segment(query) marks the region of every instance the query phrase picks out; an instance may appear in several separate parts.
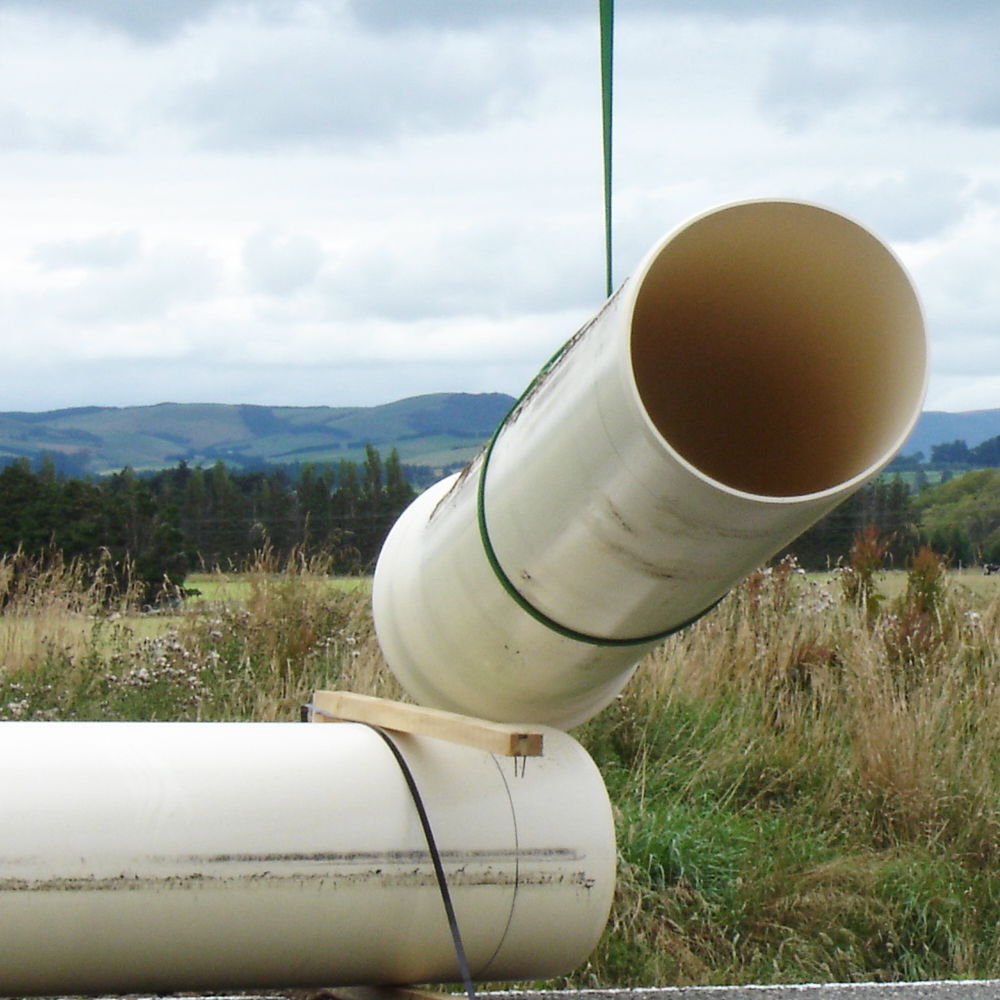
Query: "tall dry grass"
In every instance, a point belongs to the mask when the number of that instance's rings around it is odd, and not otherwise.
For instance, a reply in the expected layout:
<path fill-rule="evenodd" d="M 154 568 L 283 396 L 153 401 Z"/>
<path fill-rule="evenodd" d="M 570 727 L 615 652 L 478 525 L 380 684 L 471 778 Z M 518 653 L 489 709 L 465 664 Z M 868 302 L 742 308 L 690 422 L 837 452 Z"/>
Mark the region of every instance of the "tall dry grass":
<path fill-rule="evenodd" d="M 20 551 L 0 557 L 0 662 L 7 674 L 30 668 L 58 656 L 78 658 L 86 654 L 94 617 L 120 616 L 139 607 L 140 585 L 128 582 L 131 577 L 126 567 L 124 588 L 119 584 L 106 555 L 93 565 L 79 560 L 66 561 L 58 550 L 41 556 L 29 556 Z"/>
<path fill-rule="evenodd" d="M 648 657 L 627 697 L 649 705 L 679 702 L 713 707 L 729 715 L 731 744 L 716 751 L 702 766 L 717 770 L 748 765 L 747 747 L 767 747 L 767 757 L 788 763 L 757 794 L 772 794 L 799 771 L 822 765 L 824 780 L 811 799 L 815 810 L 866 819 L 879 843 L 924 835 L 933 839 L 946 829 L 967 856 L 993 857 L 997 849 L 996 819 L 1000 817 L 1000 769 L 994 766 L 1000 740 L 1000 600 L 982 604 L 949 586 L 943 569 L 928 587 L 922 562 L 912 568 L 907 593 L 872 617 L 867 602 L 856 604 L 813 584 L 787 563 L 753 576 L 713 614 Z"/>
<path fill-rule="evenodd" d="M 186 600 L 183 605 L 142 612 L 132 592 L 117 593 L 101 575 L 91 579 L 84 568 L 55 562 L 27 562 L 17 568 L 8 591 L 0 591 L 0 719 L 62 719 L 263 720 L 295 719 L 316 688 L 339 686 L 395 697 L 402 696 L 383 663 L 374 637 L 366 594 L 331 589 L 323 557 L 306 558 L 299 550 L 279 561 L 270 549 L 258 553 L 240 573 L 242 596 L 235 600 Z"/>
<path fill-rule="evenodd" d="M 789 562 L 754 574 L 710 614 L 646 658 L 617 702 L 577 733 L 604 772 L 616 813 L 620 855 L 618 892 L 608 931 L 589 963 L 563 984 L 607 986 L 981 977 L 1000 975 L 1000 884 L 996 877 L 1000 854 L 1000 601 L 956 587 L 932 552 L 919 554 L 888 598 L 870 552 L 860 552 L 854 572 L 815 583 Z M 237 597 L 191 600 L 165 614 L 144 614 L 59 562 L 12 567 L 0 560 L 1 717 L 47 719 L 293 719 L 316 688 L 333 687 L 400 698 L 375 642 L 367 592 L 332 589 L 325 560 L 296 553 L 282 562 L 265 550 L 242 570 Z"/>
<path fill-rule="evenodd" d="M 853 579 L 817 586 L 789 563 L 755 574 L 710 615 L 648 657 L 616 705 L 581 734 L 602 764 L 619 811 L 622 858 L 619 898 L 605 942 L 577 982 L 664 983 L 943 978 L 998 975 L 1000 894 L 995 874 L 1000 851 L 1000 600 L 983 601 L 951 585 L 939 559 L 926 551 L 915 558 L 901 596 L 891 601 Z"/>
<path fill-rule="evenodd" d="M 332 589 L 329 583 L 333 559 L 296 549 L 280 558 L 269 547 L 257 553 L 239 573 L 245 594 L 240 600 L 199 603 L 176 630 L 178 643 L 230 667 L 225 675 L 226 684 L 211 711 L 211 717 L 271 721 L 297 717 L 299 706 L 309 701 L 314 690 L 335 687 L 399 700 L 404 695 L 385 664 L 374 634 L 368 594 L 363 590 Z"/>

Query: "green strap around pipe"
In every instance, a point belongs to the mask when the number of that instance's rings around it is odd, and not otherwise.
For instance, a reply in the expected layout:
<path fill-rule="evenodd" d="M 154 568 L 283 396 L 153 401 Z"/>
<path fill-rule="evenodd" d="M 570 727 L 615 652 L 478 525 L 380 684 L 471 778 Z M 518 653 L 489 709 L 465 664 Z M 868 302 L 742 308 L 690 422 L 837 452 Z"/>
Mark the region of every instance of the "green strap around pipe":
<path fill-rule="evenodd" d="M 576 630 L 555 620 L 530 602 L 518 589 L 503 568 L 491 540 L 486 513 L 486 498 L 487 472 L 494 448 L 509 419 L 559 362 L 571 344 L 567 341 L 545 365 L 497 427 L 482 455 L 477 488 L 477 518 L 481 542 L 488 562 L 501 586 L 518 606 L 531 617 L 551 631 L 565 638 L 597 647 L 628 647 L 658 642 L 690 626 L 717 605 L 717 601 L 680 624 L 654 633 L 641 636 L 617 638 L 593 635 Z"/>
<path fill-rule="evenodd" d="M 612 256 L 612 91 L 614 0 L 599 0 L 600 9 L 601 63 L 602 92 L 603 134 L 604 192 L 606 271 L 606 293 L 609 298 L 613 291 Z"/>

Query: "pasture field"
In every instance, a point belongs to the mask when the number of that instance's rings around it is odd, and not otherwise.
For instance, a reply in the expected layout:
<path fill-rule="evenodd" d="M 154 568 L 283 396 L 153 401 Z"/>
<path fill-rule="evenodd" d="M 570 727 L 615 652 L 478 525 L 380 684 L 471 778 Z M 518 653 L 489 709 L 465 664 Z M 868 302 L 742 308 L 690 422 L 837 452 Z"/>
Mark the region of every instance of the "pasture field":
<path fill-rule="evenodd" d="M 213 573 L 197 573 L 189 574 L 185 582 L 185 589 L 192 595 L 185 600 L 185 608 L 192 609 L 200 602 L 211 604 L 216 602 L 231 603 L 245 602 L 252 594 L 255 578 L 253 573 L 217 571 Z M 347 592 L 359 591 L 369 593 L 371 586 L 371 578 L 363 576 L 329 576 L 326 581 L 331 589 Z"/>
<path fill-rule="evenodd" d="M 649 655 L 616 703 L 576 733 L 602 769 L 614 804 L 619 840 L 619 884 L 612 918 L 596 953 L 576 974 L 546 986 L 621 986 L 997 977 L 1000 962 L 1000 580 L 970 570 L 949 574 L 926 553 L 908 572 L 805 575 L 789 562 L 752 575 L 711 613 Z M 374 640 L 367 583 L 331 581 L 322 562 L 296 558 L 281 567 L 263 559 L 240 575 L 193 577 L 187 583 L 203 592 L 162 613 L 138 614 L 123 594 L 116 605 L 69 569 L 24 568 L 12 577 L 0 561 L 0 590 L 6 595 L 0 622 L 0 718 L 17 719 L 291 720 L 316 688 L 334 687 L 400 699 Z"/>

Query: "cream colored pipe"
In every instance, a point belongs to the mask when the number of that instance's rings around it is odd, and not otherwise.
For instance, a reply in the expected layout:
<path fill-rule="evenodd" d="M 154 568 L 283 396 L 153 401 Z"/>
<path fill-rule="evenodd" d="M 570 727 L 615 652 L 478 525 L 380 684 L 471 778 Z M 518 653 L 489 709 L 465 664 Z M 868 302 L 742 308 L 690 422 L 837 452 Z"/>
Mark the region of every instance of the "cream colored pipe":
<path fill-rule="evenodd" d="M 0 781 L 4 800 L 0 833 L 0 995 L 48 995 L 451 981 L 459 978 L 454 948 L 417 814 L 397 762 L 376 733 L 361 725 L 75 723 L 4 723 L 0 728 Z M 601 778 L 586 753 L 570 737 L 552 731 L 545 736 L 545 757 L 528 759 L 523 776 L 511 760 L 427 738 L 396 735 L 422 794 L 445 868 L 472 974 L 479 979 L 543 978 L 567 972 L 587 957 L 604 929 L 613 890 L 615 850 L 610 808 Z"/>
<path fill-rule="evenodd" d="M 484 465 L 482 455 L 464 472 L 424 493 L 398 520 L 379 557 L 373 593 L 377 633 L 390 666 L 409 693 L 425 704 L 491 719 L 571 727 L 596 713 L 614 697 L 652 641 L 610 647 L 566 636 L 565 630 L 598 639 L 633 640 L 663 633 L 702 613 L 739 581 L 882 469 L 909 434 L 920 412 L 926 380 L 926 337 L 918 300 L 907 274 L 891 251 L 862 226 L 828 209 L 796 201 L 758 201 L 726 206 L 696 217 L 667 236 L 533 387 L 502 428 L 489 461 L 483 507 L 488 537 L 502 571 L 525 603 L 561 629 L 542 623 L 512 599 L 488 561 L 477 520 L 477 489 Z"/>

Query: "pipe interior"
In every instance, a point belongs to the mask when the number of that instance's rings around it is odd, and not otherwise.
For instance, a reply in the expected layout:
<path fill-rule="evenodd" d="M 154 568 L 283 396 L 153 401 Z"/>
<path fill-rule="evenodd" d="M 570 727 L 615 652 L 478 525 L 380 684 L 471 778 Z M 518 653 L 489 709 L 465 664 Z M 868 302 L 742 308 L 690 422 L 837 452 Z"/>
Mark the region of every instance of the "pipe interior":
<path fill-rule="evenodd" d="M 765 497 L 803 496 L 834 488 L 880 463 L 908 429 L 922 402 L 926 347 L 920 308 L 908 278 L 893 256 L 870 234 L 846 218 L 816 206 L 784 202 L 761 202 L 731 206 L 697 220 L 666 242 L 642 278 L 632 317 L 631 358 L 637 391 L 652 422 L 669 445 L 702 474 L 733 489 Z"/>

